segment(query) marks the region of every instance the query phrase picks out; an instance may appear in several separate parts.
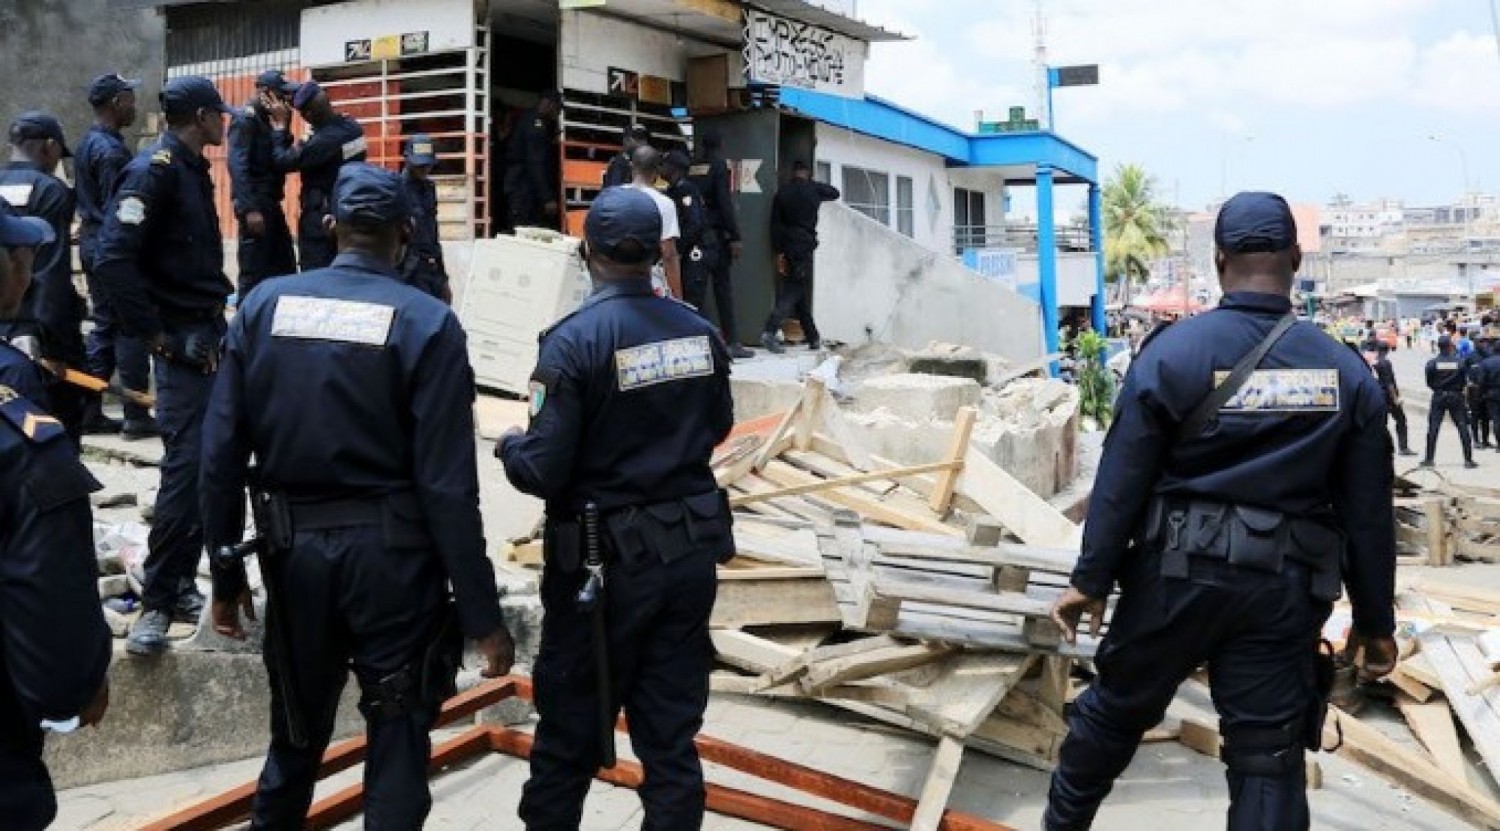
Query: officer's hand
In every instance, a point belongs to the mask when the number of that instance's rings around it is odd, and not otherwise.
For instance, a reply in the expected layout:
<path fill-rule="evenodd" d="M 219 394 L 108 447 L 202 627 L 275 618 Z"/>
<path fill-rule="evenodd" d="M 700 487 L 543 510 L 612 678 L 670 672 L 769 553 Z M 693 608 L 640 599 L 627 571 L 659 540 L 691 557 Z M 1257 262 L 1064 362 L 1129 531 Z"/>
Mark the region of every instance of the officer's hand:
<path fill-rule="evenodd" d="M 1390 636 L 1371 637 L 1363 635 L 1355 631 L 1351 631 L 1345 650 L 1346 657 L 1358 662 L 1358 673 L 1360 682 L 1371 682 L 1390 674 L 1395 668 L 1398 658 L 1398 647 L 1394 638 Z"/>
<path fill-rule="evenodd" d="M 1064 638 L 1070 643 L 1076 643 L 1077 629 L 1083 616 L 1086 612 L 1090 617 L 1090 635 L 1098 635 L 1101 628 L 1106 607 L 1106 599 L 1097 599 L 1089 597 L 1070 585 L 1062 596 L 1055 603 L 1050 614 L 1051 618 L 1061 631 Z"/>
<path fill-rule="evenodd" d="M 224 601 L 215 599 L 211 605 L 211 617 L 213 628 L 218 634 L 237 640 L 244 640 L 246 636 L 239 613 L 243 611 L 249 620 L 257 620 L 250 591 L 246 587 L 235 600 Z"/>
<path fill-rule="evenodd" d="M 742 241 L 735 240 L 729 243 L 730 253 L 733 261 L 737 261 L 741 259 L 744 247 Z"/>
<path fill-rule="evenodd" d="M 486 678 L 496 678 L 509 674 L 515 660 L 515 645 L 507 628 L 503 624 L 490 634 L 475 641 L 475 649 L 487 664 L 481 670 L 481 675 Z"/>
<path fill-rule="evenodd" d="M 78 716 L 81 726 L 95 726 L 102 722 L 110 702 L 110 688 L 108 678 L 106 677 L 92 700 Z"/>
<path fill-rule="evenodd" d="M 557 201 L 553 200 L 544 204 L 543 211 L 545 215 L 550 217 L 558 215 L 559 206 Z"/>
<path fill-rule="evenodd" d="M 165 357 L 170 357 L 169 341 L 165 333 L 159 333 L 147 343 L 149 353 Z"/>
<path fill-rule="evenodd" d="M 268 97 L 263 102 L 268 114 L 268 119 L 275 130 L 287 130 L 291 120 L 291 107 L 285 100 Z"/>
<path fill-rule="evenodd" d="M 254 237 L 260 237 L 264 236 L 266 228 L 265 220 L 263 214 L 257 211 L 252 211 L 245 214 L 246 231 L 249 236 Z"/>

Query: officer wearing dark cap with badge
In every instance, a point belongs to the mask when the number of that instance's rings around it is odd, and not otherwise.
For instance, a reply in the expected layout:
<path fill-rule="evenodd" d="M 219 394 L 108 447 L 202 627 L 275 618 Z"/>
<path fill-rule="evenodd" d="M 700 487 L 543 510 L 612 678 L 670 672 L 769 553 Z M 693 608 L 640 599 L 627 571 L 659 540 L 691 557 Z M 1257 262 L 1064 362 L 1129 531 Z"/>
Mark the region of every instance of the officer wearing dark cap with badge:
<path fill-rule="evenodd" d="M 486 555 L 480 512 L 473 416 L 474 385 L 462 328 L 447 306 L 401 282 L 396 267 L 409 235 L 409 207 L 398 175 L 357 163 L 341 169 L 332 193 L 332 229 L 340 251 L 331 267 L 264 283 L 240 308 L 227 334 L 223 364 L 204 425 L 203 508 L 206 535 L 214 550 L 240 542 L 251 454 L 259 465 L 253 483 L 270 497 L 273 515 L 286 516 L 289 545 L 261 563 L 275 597 L 271 627 L 286 627 L 290 654 L 268 658 L 273 693 L 272 740 L 253 806 L 252 828 L 302 827 L 350 668 L 358 681 L 370 748 L 365 775 L 367 828 L 419 829 L 432 805 L 427 786 L 428 736 L 440 704 L 453 693 L 463 634 L 476 639 L 486 678 L 508 673 L 515 649 L 501 616 L 493 567 Z M 212 618 L 217 632 L 243 639 L 239 609 L 250 605 L 243 569 L 215 567 Z M 297 741 L 288 714 L 298 713 L 306 735 Z"/>
<path fill-rule="evenodd" d="M 521 113 L 506 143 L 504 185 L 511 227 L 559 227 L 560 164 L 557 145 L 558 125 L 562 109 L 562 94 L 557 89 L 542 92 L 537 108 Z"/>
<path fill-rule="evenodd" d="M 1427 362 L 1425 370 L 1426 382 L 1432 394 L 1429 411 L 1426 452 L 1420 466 L 1433 467 L 1438 437 L 1445 416 L 1450 418 L 1459 432 L 1466 468 L 1478 468 L 1473 456 L 1473 438 L 1470 431 L 1465 396 L 1466 386 L 1469 382 L 1469 363 L 1458 355 L 1451 335 L 1446 334 L 1439 337 L 1437 343 L 1439 354 Z"/>
<path fill-rule="evenodd" d="M 43 720 L 64 731 L 98 723 L 108 706 L 107 670 L 111 652 L 111 636 L 100 611 L 89 494 L 100 487 L 78 459 L 58 421 L 28 396 L 27 387 L 35 388 L 35 365 L 7 345 L 0 343 L 0 480 L 0 644 L 0 780 L 0 813 L 5 828 L 26 831 L 45 829 L 56 816 L 56 799 L 43 758 Z M 52 231 L 42 219 L 19 217 L 5 204 L 0 207 L 0 319 L 16 314 L 29 281 L 30 253 L 51 239 Z"/>
<path fill-rule="evenodd" d="M 705 795 L 701 766 L 693 744 L 707 701 L 711 655 L 707 624 L 716 594 L 716 564 L 733 554 L 729 506 L 710 469 L 711 450 L 728 434 L 733 419 L 728 356 L 713 327 L 682 303 L 653 296 L 650 266 L 660 256 L 661 214 L 647 194 L 626 187 L 601 191 L 585 220 L 586 262 L 595 283 L 595 292 L 575 311 L 542 335 L 538 364 L 532 376 L 530 429 L 507 433 L 496 449 L 513 486 L 546 501 L 543 635 L 534 670 L 536 703 L 540 716 L 519 815 L 530 830 L 577 828 L 589 782 L 607 752 L 599 726 L 610 732 L 620 706 L 628 717 L 632 746 L 646 771 L 640 788 L 647 829 L 697 829 L 702 823 Z M 602 643 L 594 641 L 590 613 L 577 604 L 594 566 L 601 569 L 602 583 Z M 595 647 L 607 656 L 609 700 L 601 701 Z M 597 547 L 585 538 L 592 517 Z"/>
<path fill-rule="evenodd" d="M 135 123 L 137 112 L 136 92 L 141 82 L 111 73 L 98 76 L 89 85 L 88 98 L 96 120 L 74 149 L 76 210 L 79 223 L 79 256 L 87 281 L 93 326 L 86 337 L 87 373 L 108 380 L 118 369 L 122 387 L 142 391 L 149 389 L 149 360 L 144 342 L 121 335 L 105 289 L 99 283 L 96 271 L 98 236 L 121 173 L 134 154 L 128 149 L 122 131 Z M 122 401 L 125 418 L 123 425 L 104 415 L 99 396 L 89 396 L 83 426 L 86 433 L 123 433 L 126 439 L 142 439 L 160 434 L 150 410 L 132 400 Z"/>
<path fill-rule="evenodd" d="M 698 188 L 686 175 L 691 163 L 686 153 L 681 150 L 673 150 L 663 157 L 661 171 L 668 184 L 665 194 L 676 206 L 680 234 L 677 243 L 680 260 L 680 276 L 683 293 L 682 299 L 707 317 L 703 310 L 712 276 L 712 268 L 721 255 L 711 228 L 704 198 Z"/>
<path fill-rule="evenodd" d="M 1086 829 L 1145 732 L 1159 722 L 1182 681 L 1206 662 L 1218 711 L 1230 794 L 1228 828 L 1293 830 L 1309 828 L 1303 752 L 1320 746 L 1332 657 L 1319 649 L 1322 628 L 1343 583 L 1353 606 L 1347 654 L 1362 657 L 1362 677 L 1386 675 L 1396 662 L 1393 605 L 1395 563 L 1392 455 L 1383 393 L 1362 357 L 1293 315 L 1289 294 L 1302 257 L 1290 208 L 1274 193 L 1239 193 L 1222 207 L 1215 230 L 1216 261 L 1224 296 L 1218 309 L 1167 327 L 1143 344 L 1126 377 L 1101 461 L 1078 564 L 1052 615 L 1070 642 L 1086 613 L 1096 632 L 1109 594 L 1118 582 L 1121 593 L 1108 630 L 1097 650 L 1095 682 L 1073 703 L 1044 821 L 1047 831 Z"/>
<path fill-rule="evenodd" d="M 367 148 L 363 129 L 358 122 L 334 109 L 325 91 L 316 82 L 308 81 L 300 85 L 290 100 L 266 101 L 273 132 L 273 149 L 276 167 L 283 172 L 299 172 L 301 177 L 300 208 L 297 241 L 300 266 L 303 271 L 327 267 L 335 257 L 335 245 L 326 227 L 325 219 L 330 213 L 332 189 L 341 167 L 346 164 L 365 161 Z M 304 142 L 294 143 L 290 130 L 290 108 L 295 108 L 312 128 L 312 133 Z"/>
<path fill-rule="evenodd" d="M 406 141 L 403 154 L 405 164 L 401 178 L 412 213 L 412 236 L 400 268 L 403 281 L 451 305 L 452 293 L 444 262 L 438 221 L 436 188 L 430 177 L 437 160 L 433 140 L 427 134 L 415 134 Z"/>
<path fill-rule="evenodd" d="M 283 208 L 286 172 L 277 165 L 270 113 L 273 106 L 287 104 L 299 86 L 288 81 L 280 70 L 271 69 L 260 73 L 255 82 L 255 96 L 233 116 L 230 123 L 228 159 L 234 212 L 238 223 L 238 293 L 242 299 L 264 279 L 295 273 L 297 266 L 290 229 Z"/>
<path fill-rule="evenodd" d="M 19 216 L 7 202 L 0 200 L 0 272 L 0 331 L 15 324 L 21 314 L 24 298 L 32 282 L 32 268 L 38 249 L 56 240 L 52 228 L 43 219 Z M 51 411 L 50 391 L 56 377 L 42 368 L 31 355 L 0 337 L 0 383 L 45 411 Z"/>
<path fill-rule="evenodd" d="M 0 172 L 0 196 L 22 215 L 43 219 L 51 227 L 54 239 L 37 250 L 32 281 L 17 322 L 3 333 L 9 340 L 55 368 L 83 369 L 87 358 L 81 329 L 87 306 L 72 281 L 71 232 L 75 205 L 73 191 L 54 173 L 63 158 L 71 157 L 59 120 L 47 113 L 31 111 L 20 114 L 10 125 L 11 160 Z M 81 440 L 86 399 L 85 391 L 56 379 L 51 385 L 49 410 L 60 420 L 75 443 Z"/>
<path fill-rule="evenodd" d="M 203 546 L 198 494 L 201 420 L 217 367 L 219 344 L 225 329 L 224 305 L 233 288 L 224 274 L 222 240 L 206 148 L 224 143 L 224 116 L 232 114 L 211 82 L 197 75 L 169 79 L 159 96 L 168 131 L 126 166 L 100 232 L 97 275 L 125 335 L 143 339 L 152 351 L 156 385 L 156 408 L 165 450 L 146 564 L 142 615 L 133 626 L 125 647 L 132 655 L 157 656 L 168 647 L 166 633 L 173 619 L 196 623 L 205 602 L 194 581 Z"/>

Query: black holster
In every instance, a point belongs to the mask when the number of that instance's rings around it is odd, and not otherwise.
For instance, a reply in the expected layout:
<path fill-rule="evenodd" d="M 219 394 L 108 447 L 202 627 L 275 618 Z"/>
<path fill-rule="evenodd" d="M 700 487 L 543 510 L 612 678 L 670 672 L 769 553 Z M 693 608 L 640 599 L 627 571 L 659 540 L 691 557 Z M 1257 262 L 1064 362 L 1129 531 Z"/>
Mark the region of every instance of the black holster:
<path fill-rule="evenodd" d="M 721 563 L 734 556 L 732 520 L 727 494 L 721 489 L 691 496 L 606 512 L 601 517 L 603 547 L 606 561 L 632 567 L 655 561 L 668 564 L 693 553 L 708 553 Z M 575 573 L 582 567 L 584 556 L 583 523 L 576 517 L 548 513 L 544 532 L 544 558 L 547 564 L 564 573 Z"/>

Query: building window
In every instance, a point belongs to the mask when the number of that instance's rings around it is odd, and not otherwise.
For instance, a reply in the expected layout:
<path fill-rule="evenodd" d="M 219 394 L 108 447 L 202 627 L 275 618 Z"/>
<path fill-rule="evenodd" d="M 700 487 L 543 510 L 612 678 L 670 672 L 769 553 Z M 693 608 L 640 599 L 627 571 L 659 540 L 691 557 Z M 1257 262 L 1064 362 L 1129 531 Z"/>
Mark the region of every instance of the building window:
<path fill-rule="evenodd" d="M 814 180 L 827 184 L 831 184 L 832 178 L 830 162 L 816 162 L 815 167 Z"/>
<path fill-rule="evenodd" d="M 842 191 L 844 201 L 850 207 L 887 226 L 891 225 L 890 206 L 890 177 L 887 173 L 845 165 L 842 169 L 843 186 Z"/>
<path fill-rule="evenodd" d="M 986 244 L 986 221 L 985 200 L 982 192 L 959 188 L 954 188 L 954 222 L 955 244 L 959 251 L 976 248 L 983 248 Z"/>
<path fill-rule="evenodd" d="M 914 183 L 910 177 L 898 176 L 897 181 L 896 213 L 897 225 L 897 231 L 909 237 L 914 237 Z"/>

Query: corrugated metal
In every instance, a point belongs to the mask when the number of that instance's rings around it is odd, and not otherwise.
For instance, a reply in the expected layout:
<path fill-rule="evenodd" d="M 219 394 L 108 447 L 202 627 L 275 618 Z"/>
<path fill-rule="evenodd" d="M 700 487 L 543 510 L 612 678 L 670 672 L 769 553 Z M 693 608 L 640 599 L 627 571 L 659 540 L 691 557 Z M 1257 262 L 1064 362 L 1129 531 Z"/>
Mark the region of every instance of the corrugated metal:
<path fill-rule="evenodd" d="M 167 9 L 166 57 L 169 67 L 211 62 L 298 48 L 302 2 L 291 1 L 248 4 L 216 4 Z"/>

